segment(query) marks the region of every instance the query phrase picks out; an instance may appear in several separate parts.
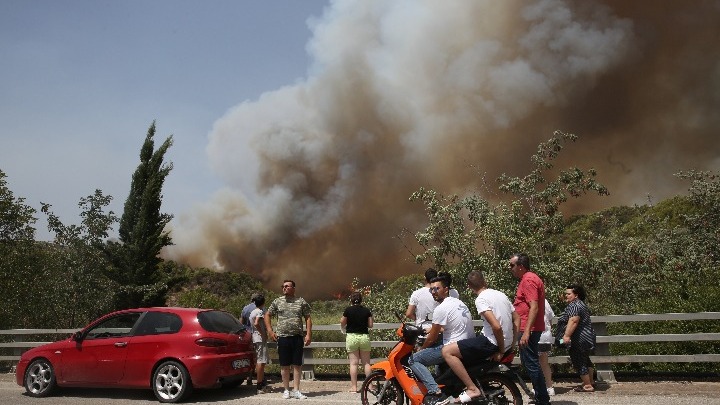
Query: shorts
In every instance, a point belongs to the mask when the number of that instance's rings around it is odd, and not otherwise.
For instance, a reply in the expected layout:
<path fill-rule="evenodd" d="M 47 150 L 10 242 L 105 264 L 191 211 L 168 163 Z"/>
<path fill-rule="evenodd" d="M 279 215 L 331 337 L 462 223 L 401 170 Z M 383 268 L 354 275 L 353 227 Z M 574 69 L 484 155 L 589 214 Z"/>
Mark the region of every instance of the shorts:
<path fill-rule="evenodd" d="M 267 343 L 259 342 L 255 342 L 254 345 L 256 356 L 256 362 L 260 364 L 269 364 L 268 350 Z"/>
<path fill-rule="evenodd" d="M 346 336 L 346 348 L 347 352 L 364 351 L 371 351 L 370 339 L 368 334 L 349 333 Z"/>
<path fill-rule="evenodd" d="M 289 365 L 299 366 L 303 366 L 303 357 L 304 341 L 302 336 L 298 335 L 292 336 L 279 336 L 277 342 L 277 347 L 280 366 L 291 366 Z"/>
<path fill-rule="evenodd" d="M 462 357 L 463 363 L 468 364 L 472 364 L 484 362 L 492 355 L 498 352 L 498 347 L 483 335 L 479 335 L 473 338 L 464 339 L 457 342 L 458 348 Z"/>
<path fill-rule="evenodd" d="M 552 349 L 552 344 L 550 343 L 539 343 L 538 346 L 538 352 L 541 353 L 546 353 L 551 351 Z"/>

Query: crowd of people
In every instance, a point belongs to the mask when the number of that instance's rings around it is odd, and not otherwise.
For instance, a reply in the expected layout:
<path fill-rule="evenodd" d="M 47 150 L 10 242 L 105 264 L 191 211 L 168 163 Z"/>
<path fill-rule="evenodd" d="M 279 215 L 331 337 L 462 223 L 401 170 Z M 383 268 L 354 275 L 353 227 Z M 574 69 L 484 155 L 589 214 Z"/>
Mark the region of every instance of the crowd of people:
<path fill-rule="evenodd" d="M 555 313 L 546 297 L 544 281 L 532 270 L 529 256 L 519 252 L 508 259 L 508 270 L 518 282 L 513 301 L 503 292 L 490 288 L 481 270 L 472 270 L 467 277 L 467 286 L 475 295 L 475 310 L 483 322 L 482 331 L 475 335 L 472 312 L 459 297 L 459 293 L 453 286 L 450 274 L 429 269 L 425 272 L 425 285 L 411 294 L 405 316 L 427 330 L 424 341 L 408 359 L 408 365 L 427 390 L 423 405 L 447 405 L 451 399 L 441 392 L 430 368 L 446 364 L 466 386 L 455 402 L 468 403 L 483 395 L 481 388 L 477 387 L 465 368 L 464 363 L 473 364 L 483 361 L 498 361 L 516 349 L 532 385 L 535 404 L 546 405 L 555 392 L 548 358 L 553 346 L 567 348 L 574 369 L 578 372 L 582 383 L 574 389 L 580 392 L 594 392 L 594 366 L 590 359 L 596 340 L 592 325 L 584 287 L 575 283 L 567 285 L 564 296 L 567 306 L 558 319 L 556 330 L 551 330 Z M 242 320 L 252 332 L 257 356 L 256 377 L 257 394 L 268 393 L 264 367 L 269 363 L 267 344 L 269 340 L 276 341 L 283 388 L 283 398 L 307 399 L 300 389 L 303 348 L 312 342 L 311 306 L 302 298 L 295 295 L 295 281 L 285 280 L 282 286 L 283 295 L 273 301 L 266 308 L 264 294 L 256 293 L 251 296 L 251 302 L 242 311 Z M 358 368 L 362 364 L 365 377 L 370 374 L 370 330 L 373 326 L 373 313 L 363 303 L 363 294 L 354 291 L 350 296 L 350 304 L 340 317 L 340 326 L 345 334 L 350 370 L 350 392 L 358 392 Z"/>

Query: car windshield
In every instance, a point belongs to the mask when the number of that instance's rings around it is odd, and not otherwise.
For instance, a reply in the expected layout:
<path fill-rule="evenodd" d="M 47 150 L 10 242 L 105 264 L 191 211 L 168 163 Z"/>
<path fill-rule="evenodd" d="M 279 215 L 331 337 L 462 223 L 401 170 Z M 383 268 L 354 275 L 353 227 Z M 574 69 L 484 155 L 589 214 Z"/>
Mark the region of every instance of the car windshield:
<path fill-rule="evenodd" d="M 228 333 L 237 333 L 245 328 L 236 318 L 227 312 L 219 311 L 206 311 L 198 313 L 198 321 L 202 328 L 209 332 Z"/>

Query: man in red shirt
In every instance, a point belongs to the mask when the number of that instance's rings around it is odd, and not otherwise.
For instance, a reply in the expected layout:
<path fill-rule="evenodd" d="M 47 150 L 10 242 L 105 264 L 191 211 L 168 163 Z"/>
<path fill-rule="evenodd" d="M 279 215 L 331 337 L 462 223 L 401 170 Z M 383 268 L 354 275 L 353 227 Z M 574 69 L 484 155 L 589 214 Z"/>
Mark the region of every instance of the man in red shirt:
<path fill-rule="evenodd" d="M 545 291 L 544 284 L 538 275 L 531 271 L 529 257 L 522 253 L 515 253 L 509 260 L 509 269 L 514 277 L 520 280 L 513 305 L 520 318 L 520 329 L 521 335 L 518 343 L 521 360 L 532 382 L 537 405 L 546 405 L 550 403 L 543 373 L 539 365 L 538 344 L 541 335 L 545 328 L 544 319 Z"/>

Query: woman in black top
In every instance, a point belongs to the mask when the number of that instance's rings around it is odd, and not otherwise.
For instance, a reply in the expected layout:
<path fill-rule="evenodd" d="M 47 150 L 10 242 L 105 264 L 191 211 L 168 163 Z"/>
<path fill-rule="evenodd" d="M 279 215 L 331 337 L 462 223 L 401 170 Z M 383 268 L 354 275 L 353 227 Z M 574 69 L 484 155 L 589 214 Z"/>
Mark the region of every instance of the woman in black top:
<path fill-rule="evenodd" d="M 364 370 L 365 376 L 370 374 L 370 348 L 369 330 L 373 325 L 373 319 L 371 311 L 362 305 L 362 293 L 355 292 L 350 295 L 350 301 L 352 305 L 346 308 L 340 321 L 341 328 L 346 331 L 346 347 L 350 361 L 351 392 L 358 392 L 357 381 L 357 369 L 360 360 L 364 365 Z"/>
<path fill-rule="evenodd" d="M 596 336 L 592 326 L 589 309 L 585 303 L 586 295 L 584 287 L 578 284 L 571 284 L 566 287 L 565 300 L 568 304 L 564 312 L 558 320 L 559 328 L 566 324 L 562 339 L 562 344 L 568 347 L 570 358 L 574 368 L 580 375 L 583 384 L 577 387 L 575 391 L 586 392 L 594 392 L 593 380 L 593 364 L 590 359 L 590 355 L 594 350 L 596 342 Z"/>

